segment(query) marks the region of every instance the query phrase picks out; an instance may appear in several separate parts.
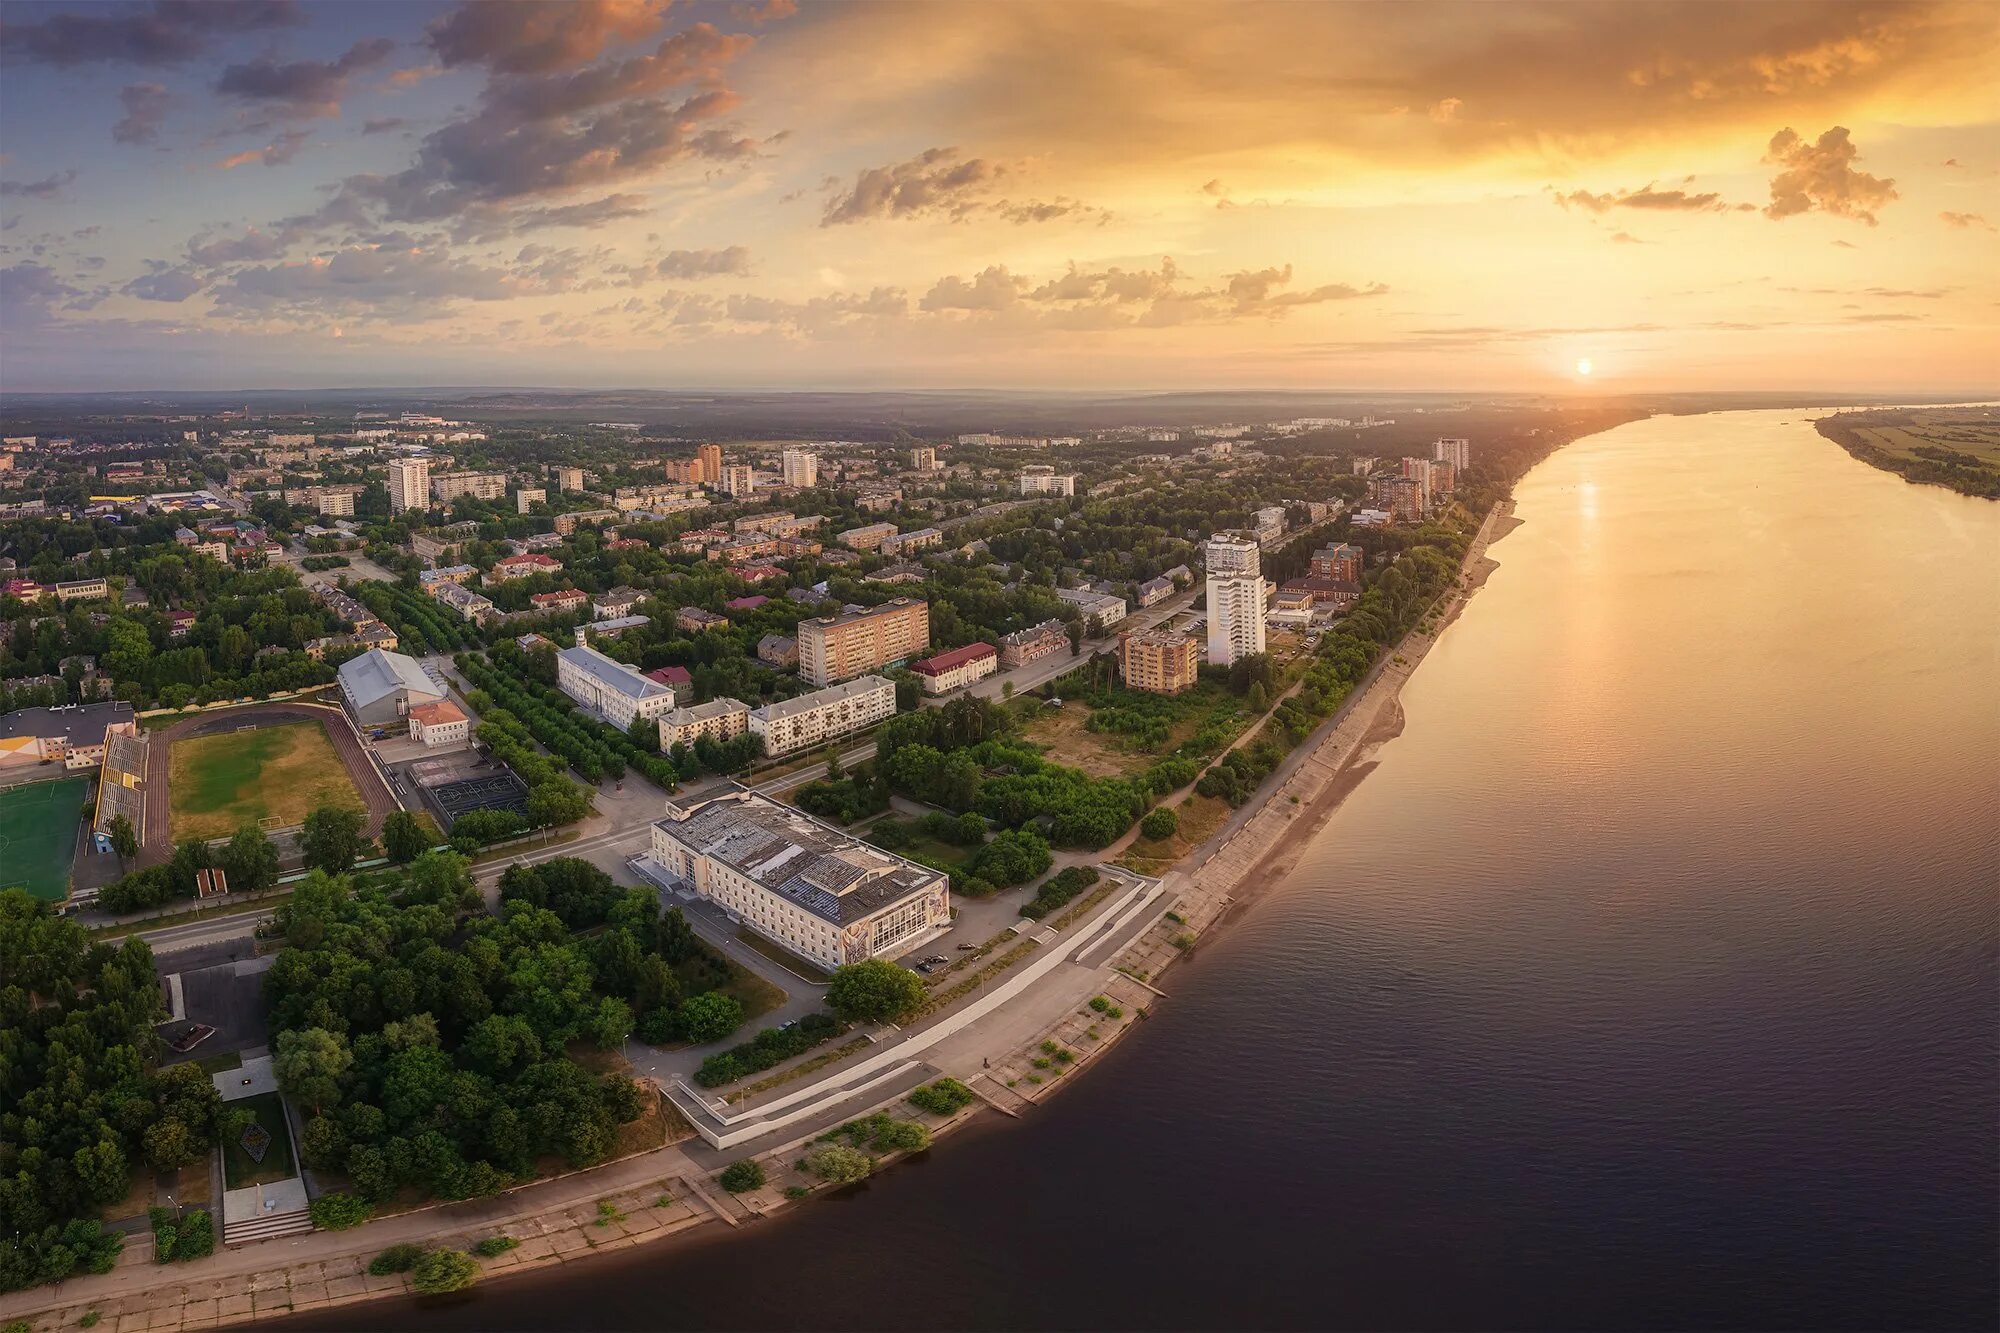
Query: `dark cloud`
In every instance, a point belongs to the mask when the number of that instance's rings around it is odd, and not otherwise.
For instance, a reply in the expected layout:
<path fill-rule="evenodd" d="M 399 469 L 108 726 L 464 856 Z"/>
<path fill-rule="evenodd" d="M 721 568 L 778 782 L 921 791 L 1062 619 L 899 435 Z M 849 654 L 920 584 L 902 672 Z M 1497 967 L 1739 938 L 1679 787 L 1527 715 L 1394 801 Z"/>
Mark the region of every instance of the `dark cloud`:
<path fill-rule="evenodd" d="M 746 246 L 737 245 L 719 249 L 687 250 L 673 250 L 656 262 L 652 267 L 657 276 L 668 279 L 689 280 L 715 276 L 743 275 L 749 272 L 750 252 Z"/>
<path fill-rule="evenodd" d="M 82 296 L 82 291 L 65 281 L 53 270 L 39 263 L 24 261 L 0 268 L 0 315 L 9 326 L 30 327 L 50 322 L 56 303 Z"/>
<path fill-rule="evenodd" d="M 441 249 L 354 247 L 304 260 L 238 268 L 212 290 L 217 308 L 259 314 L 375 315 L 402 320 L 434 318 L 459 301 L 496 301 L 568 290 L 575 285 L 574 268 L 558 262 L 545 268 L 519 269 L 458 258 Z"/>
<path fill-rule="evenodd" d="M 528 208 L 512 208 L 496 205 L 475 205 L 461 213 L 452 228 L 452 238 L 460 243 L 486 241 L 530 231 L 557 228 L 594 229 L 619 220 L 647 215 L 653 210 L 650 200 L 644 195 L 621 193 L 578 204 Z"/>
<path fill-rule="evenodd" d="M 798 11 L 797 0 L 761 0 L 761 3 L 738 3 L 731 6 L 731 13 L 742 20 L 758 26 L 794 16 Z"/>
<path fill-rule="evenodd" d="M 363 135 L 372 135 L 389 132 L 404 127 L 408 122 L 402 117 L 386 117 L 377 119 L 368 119 L 363 122 L 362 131 Z"/>
<path fill-rule="evenodd" d="M 287 130 L 263 148 L 245 150 L 226 157 L 216 164 L 219 169 L 226 170 L 256 162 L 268 167 L 274 167 L 291 161 L 310 138 L 311 130 Z"/>
<path fill-rule="evenodd" d="M 171 303 L 183 302 L 199 292 L 206 286 L 205 280 L 187 268 L 165 268 L 135 278 L 121 289 L 126 294 L 143 300 Z"/>
<path fill-rule="evenodd" d="M 37 199 L 51 199 L 59 196 L 65 187 L 76 179 L 78 173 L 75 168 L 37 180 L 31 181 L 0 181 L 0 197 L 21 197 Z"/>
<path fill-rule="evenodd" d="M 523 122 L 568 116 L 638 97 L 649 97 L 686 83 L 713 81 L 723 67 L 753 46 L 755 39 L 745 35 L 723 34 L 708 23 L 699 23 L 666 39 L 649 55 L 597 65 L 564 74 L 512 78 L 499 81 L 485 98 L 489 110 Z"/>
<path fill-rule="evenodd" d="M 223 237 L 211 240 L 191 238 L 187 246 L 188 259 L 194 263 L 208 267 L 237 263 L 275 259 L 286 250 L 291 242 L 287 236 L 266 233 L 251 227 L 241 237 Z"/>
<path fill-rule="evenodd" d="M 991 186 L 1008 172 L 1005 167 L 982 158 L 962 159 L 957 148 L 937 147 L 906 161 L 860 171 L 849 189 L 837 191 L 827 203 L 820 224 L 827 227 L 872 219 L 941 216 L 961 218 L 985 206 Z"/>
<path fill-rule="evenodd" d="M 267 105 L 274 115 L 287 118 L 312 118 L 338 115 L 351 77 L 384 61 L 396 45 L 386 37 L 360 40 L 336 60 L 278 62 L 265 55 L 249 63 L 227 66 L 214 87 L 218 93 L 244 101 Z"/>
<path fill-rule="evenodd" d="M 1770 182 L 1771 203 L 1764 209 L 1765 216 L 1778 220 L 1815 210 L 1876 225 L 1875 211 L 1899 197 L 1892 179 L 1879 178 L 1854 170 L 1853 165 L 1859 156 L 1846 128 L 1835 125 L 1810 144 L 1788 126 L 1772 137 L 1764 161 L 1783 168 Z"/>
<path fill-rule="evenodd" d="M 263 31 L 300 24 L 304 17 L 290 0 L 156 0 L 148 8 L 113 11 L 108 5 L 82 13 L 58 13 L 36 22 L 0 24 L 0 60 L 68 66 L 98 62 L 121 62 L 152 66 L 181 63 L 204 53 L 215 37 Z"/>
<path fill-rule="evenodd" d="M 125 114 L 113 127 L 113 138 L 116 142 L 135 145 L 155 143 L 173 99 L 165 86 L 155 83 L 125 85 L 118 95 Z"/>
<path fill-rule="evenodd" d="M 1656 211 L 1722 212 L 1732 208 L 1715 192 L 1693 193 L 1681 189 L 1661 190 L 1650 184 L 1639 189 L 1597 193 L 1580 190 L 1555 194 L 1556 203 L 1566 208 L 1577 208 L 1600 216 L 1616 208 Z"/>
<path fill-rule="evenodd" d="M 584 65 L 596 59 L 608 45 L 641 40 L 659 28 L 667 0 L 472 0 L 428 26 L 427 40 L 446 68 L 478 63 L 502 74 L 543 74 Z"/>

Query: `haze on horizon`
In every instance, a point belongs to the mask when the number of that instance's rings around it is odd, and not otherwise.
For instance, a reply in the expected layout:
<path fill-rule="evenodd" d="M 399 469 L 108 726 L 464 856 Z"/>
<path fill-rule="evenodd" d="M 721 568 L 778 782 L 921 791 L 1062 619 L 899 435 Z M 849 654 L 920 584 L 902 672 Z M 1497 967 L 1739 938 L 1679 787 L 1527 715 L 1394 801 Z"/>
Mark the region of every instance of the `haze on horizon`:
<path fill-rule="evenodd" d="M 0 30 L 0 388 L 15 390 L 422 385 L 1351 389 L 1979 391 L 1993 385 L 2000 344 L 2000 6 L 1940 0 L 1903 4 L 805 4 L 784 0 L 521 0 L 506 4 L 149 0 L 144 4 L 8 3 Z"/>

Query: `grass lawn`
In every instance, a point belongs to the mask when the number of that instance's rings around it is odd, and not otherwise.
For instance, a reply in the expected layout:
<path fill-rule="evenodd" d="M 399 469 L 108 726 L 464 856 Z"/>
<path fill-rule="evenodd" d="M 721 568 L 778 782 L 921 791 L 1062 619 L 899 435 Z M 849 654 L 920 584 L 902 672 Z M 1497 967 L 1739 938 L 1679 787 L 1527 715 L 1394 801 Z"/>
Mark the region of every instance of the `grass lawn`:
<path fill-rule="evenodd" d="M 724 994 L 732 996 L 743 1006 L 746 1024 L 755 1019 L 784 1005 L 787 999 L 785 991 L 730 959 L 731 980 L 720 989 Z"/>
<path fill-rule="evenodd" d="M 1222 827 L 1232 813 L 1230 806 L 1220 798 L 1197 795 L 1190 796 L 1175 808 L 1180 823 L 1176 833 L 1163 840 L 1154 840 L 1140 835 L 1116 863 L 1135 872 L 1152 876 L 1161 875 Z"/>
<path fill-rule="evenodd" d="M 76 832 L 82 808 L 92 791 L 90 778 L 76 777 L 0 789 L 0 888 L 20 887 L 37 899 L 60 902 L 67 898 Z"/>
<path fill-rule="evenodd" d="M 320 723 L 305 721 L 177 741 L 171 746 L 171 833 L 175 839 L 227 837 L 243 826 L 271 818 L 280 826 L 299 825 L 311 808 L 327 803 L 362 809 L 363 804 Z"/>
<path fill-rule="evenodd" d="M 1071 702 L 1060 708 L 1043 708 L 1024 730 L 1025 739 L 1045 748 L 1046 756 L 1050 761 L 1079 769 L 1093 777 L 1123 777 L 1139 771 L 1152 762 L 1153 757 L 1129 749 L 1116 735 L 1087 731 L 1088 708 L 1080 702 Z"/>
<path fill-rule="evenodd" d="M 259 1124 L 270 1133 L 272 1141 L 266 1150 L 261 1163 L 253 1159 L 238 1138 L 231 1138 L 223 1144 L 226 1189 L 235 1189 L 259 1183 L 273 1183 L 290 1178 L 293 1173 L 289 1130 L 278 1093 L 269 1093 L 228 1103 L 224 1109 L 244 1108 L 251 1111 Z"/>

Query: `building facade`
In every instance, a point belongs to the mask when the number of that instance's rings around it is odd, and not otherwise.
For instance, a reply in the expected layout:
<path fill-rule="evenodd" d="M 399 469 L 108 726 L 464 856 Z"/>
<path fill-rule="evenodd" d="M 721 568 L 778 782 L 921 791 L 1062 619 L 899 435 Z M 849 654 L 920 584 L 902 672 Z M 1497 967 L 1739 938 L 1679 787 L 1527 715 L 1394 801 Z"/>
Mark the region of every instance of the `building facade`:
<path fill-rule="evenodd" d="M 557 654 L 558 686 L 569 697 L 610 724 L 627 730 L 636 719 L 654 719 L 671 710 L 676 702 L 673 689 L 587 645 L 583 628 L 577 629 L 575 646 L 560 649 Z"/>
<path fill-rule="evenodd" d="M 1129 611 L 1124 599 L 1084 589 L 1057 589 L 1055 595 L 1059 599 L 1080 609 L 1087 619 L 1095 622 L 1100 629 L 1108 627 L 1123 620 Z"/>
<path fill-rule="evenodd" d="M 1051 465 L 1032 465 L 1023 469 L 1018 479 L 1018 493 L 1023 496 L 1074 496 L 1077 477 L 1073 474 L 1058 474 Z"/>
<path fill-rule="evenodd" d="M 1434 460 L 1447 463 L 1459 471 L 1469 467 L 1470 457 L 1470 447 L 1469 440 L 1464 438 L 1439 438 L 1434 445 Z"/>
<path fill-rule="evenodd" d="M 1331 543 L 1312 554 L 1310 571 L 1314 577 L 1331 579 L 1358 584 L 1362 578 L 1364 555 L 1360 547 L 1345 543 Z"/>
<path fill-rule="evenodd" d="M 999 643 L 999 663 L 1001 668 L 1010 670 L 1067 649 L 1070 645 L 1067 629 L 1060 620 L 1048 620 L 1034 626 L 1001 636 Z"/>
<path fill-rule="evenodd" d="M 835 540 L 856 551 L 873 551 L 881 549 L 886 540 L 895 536 L 899 530 L 896 525 L 887 522 L 866 525 L 841 532 Z"/>
<path fill-rule="evenodd" d="M 422 458 L 392 460 L 388 466 L 388 488 L 392 512 L 397 513 L 413 510 L 424 510 L 429 507 L 430 493 L 430 460 Z"/>
<path fill-rule="evenodd" d="M 489 473 L 462 471 L 437 474 L 430 479 L 432 498 L 441 505 L 448 505 L 462 495 L 484 500 L 497 500 L 505 497 L 507 479 L 504 473 Z"/>
<path fill-rule="evenodd" d="M 1201 654 L 1199 644 L 1193 635 L 1161 630 L 1151 630 L 1120 635 L 1119 658 L 1122 679 L 1129 688 L 1165 695 L 1177 695 L 1197 684 Z"/>
<path fill-rule="evenodd" d="M 895 714 L 895 684 L 882 676 L 868 675 L 794 698 L 774 703 L 749 711 L 748 730 L 762 739 L 766 755 L 776 757 L 813 747 L 871 726 Z"/>
<path fill-rule="evenodd" d="M 910 669 L 920 677 L 923 691 L 928 694 L 937 695 L 968 686 L 994 673 L 998 667 L 999 653 L 991 644 L 977 643 L 911 663 Z"/>
<path fill-rule="evenodd" d="M 408 713 L 410 737 L 429 747 L 464 743 L 470 739 L 470 723 L 466 714 L 447 699 L 432 703 L 413 706 Z"/>
<path fill-rule="evenodd" d="M 926 601 L 898 597 L 879 606 L 800 622 L 797 627 L 801 678 L 818 687 L 859 676 L 921 653 L 929 646 L 929 609 Z"/>
<path fill-rule="evenodd" d="M 1227 666 L 1243 657 L 1265 652 L 1266 584 L 1260 573 L 1259 547 L 1255 540 L 1227 533 L 1214 535 L 1206 544 L 1207 651 L 1209 663 Z"/>
<path fill-rule="evenodd" d="M 782 481 L 788 487 L 811 488 L 817 485 L 818 457 L 807 449 L 785 449 L 782 455 Z"/>
<path fill-rule="evenodd" d="M 723 697 L 690 707 L 672 709 L 659 717 L 659 746 L 662 752 L 670 751 L 675 745 L 693 746 L 696 741 L 704 737 L 720 742 L 745 734 L 748 729 L 749 707 L 736 699 Z"/>

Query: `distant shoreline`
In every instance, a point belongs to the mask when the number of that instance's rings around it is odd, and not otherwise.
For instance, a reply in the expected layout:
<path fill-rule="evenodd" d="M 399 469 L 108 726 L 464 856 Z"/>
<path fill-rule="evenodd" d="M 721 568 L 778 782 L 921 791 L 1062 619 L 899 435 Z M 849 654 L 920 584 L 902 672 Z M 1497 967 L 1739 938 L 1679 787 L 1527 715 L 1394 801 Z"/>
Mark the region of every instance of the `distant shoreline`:
<path fill-rule="evenodd" d="M 1908 424 L 1915 414 L 1912 410 L 1886 410 L 1866 417 L 1833 415 L 1818 418 L 1813 422 L 1818 433 L 1867 465 L 1900 476 L 1910 483 L 1935 486 L 1974 498 L 2000 501 L 2000 417 L 1992 417 L 1992 425 L 1984 427 L 1993 441 L 1994 462 L 1943 444 L 1919 446 L 1937 457 L 1897 455 L 1861 437 L 1860 431 L 1869 427 L 1894 429 Z"/>

